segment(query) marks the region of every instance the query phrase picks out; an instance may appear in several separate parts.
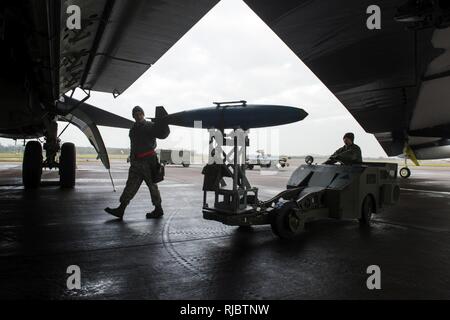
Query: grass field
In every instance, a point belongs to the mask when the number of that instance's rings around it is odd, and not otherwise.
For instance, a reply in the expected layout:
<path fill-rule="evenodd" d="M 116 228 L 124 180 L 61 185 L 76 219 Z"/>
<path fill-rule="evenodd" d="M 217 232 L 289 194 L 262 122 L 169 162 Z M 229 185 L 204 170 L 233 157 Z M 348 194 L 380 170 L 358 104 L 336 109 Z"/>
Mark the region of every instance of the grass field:
<path fill-rule="evenodd" d="M 0 162 L 21 162 L 23 158 L 23 154 L 21 153 L 0 153 Z"/>

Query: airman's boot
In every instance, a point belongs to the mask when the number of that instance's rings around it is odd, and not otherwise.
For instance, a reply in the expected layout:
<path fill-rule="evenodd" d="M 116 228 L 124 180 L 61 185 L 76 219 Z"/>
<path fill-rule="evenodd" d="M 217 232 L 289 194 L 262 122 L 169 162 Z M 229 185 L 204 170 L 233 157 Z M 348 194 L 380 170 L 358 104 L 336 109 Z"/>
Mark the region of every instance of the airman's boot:
<path fill-rule="evenodd" d="M 108 207 L 104 209 L 106 212 L 116 217 L 121 220 L 123 219 L 123 217 L 127 204 L 123 203 L 122 203 L 116 208 L 110 208 Z"/>
<path fill-rule="evenodd" d="M 161 205 L 155 206 L 155 209 L 151 212 L 147 213 L 146 216 L 147 219 L 157 218 L 161 218 L 162 217 L 164 213 L 162 208 Z"/>

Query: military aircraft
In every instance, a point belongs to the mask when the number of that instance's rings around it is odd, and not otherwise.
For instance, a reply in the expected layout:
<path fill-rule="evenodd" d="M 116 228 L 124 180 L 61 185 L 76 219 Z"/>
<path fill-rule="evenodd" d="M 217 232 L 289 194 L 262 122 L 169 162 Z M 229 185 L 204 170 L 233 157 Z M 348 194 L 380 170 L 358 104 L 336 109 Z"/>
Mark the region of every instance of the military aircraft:
<path fill-rule="evenodd" d="M 23 179 L 26 187 L 38 187 L 43 167 L 59 168 L 62 186 L 72 187 L 75 182 L 75 148 L 73 144 L 60 145 L 56 120 L 65 120 L 79 127 L 98 151 L 100 159 L 109 168 L 108 154 L 96 125 L 107 125 L 126 128 L 131 125 L 130 121 L 85 103 L 93 90 L 120 95 L 135 81 L 220 0 L 135 0 L 131 1 L 123 0 L 4 0 L 0 5 L 0 136 L 15 139 L 45 138 L 44 147 L 46 154 L 43 160 L 41 142 L 29 141 L 26 147 L 23 166 Z M 367 132 L 373 133 L 389 156 L 403 154 L 411 160 L 450 157 L 450 91 L 445 89 L 450 85 L 450 57 L 448 53 L 450 34 L 448 0 L 379 0 L 377 5 L 381 19 L 375 28 L 369 28 L 365 20 L 373 18 L 368 8 L 373 8 L 372 1 L 366 0 L 307 0 L 272 1 L 268 0 L 244 0 L 327 86 L 346 107 Z M 76 88 L 84 91 L 86 97 L 79 102 L 71 97 Z M 80 27 L 71 20 L 78 13 L 81 17 Z M 400 172 L 409 177 L 409 168 Z"/>
<path fill-rule="evenodd" d="M 389 157 L 401 155 L 417 164 L 420 159 L 450 158 L 450 42 L 450 1 L 445 0 L 347 0 L 311 1 L 299 0 L 278 1 L 264 0 L 244 0 L 337 97 L 367 132 L 373 133 Z M 401 177 L 409 177 L 410 171 L 406 166 L 400 170 Z M 379 25 L 375 29 L 369 24 L 379 17 Z"/>
<path fill-rule="evenodd" d="M 42 155 L 42 143 L 36 140 L 28 141 L 25 148 L 23 164 L 23 183 L 26 188 L 39 187 L 43 167 L 59 168 L 61 187 L 73 187 L 75 183 L 75 146 L 71 143 L 60 144 L 57 120 L 66 121 L 75 125 L 88 137 L 106 168 L 110 167 L 108 155 L 97 125 L 128 128 L 132 125 L 131 121 L 90 105 L 86 103 L 91 91 L 109 92 L 116 96 L 122 93 L 135 81 L 216 4 L 217 0 L 156 1 L 92 0 L 65 1 L 61 0 L 4 0 L 0 4 L 0 137 L 16 139 L 31 139 L 44 137 L 45 160 Z M 84 90 L 85 98 L 80 101 L 72 98 L 76 88 Z"/>

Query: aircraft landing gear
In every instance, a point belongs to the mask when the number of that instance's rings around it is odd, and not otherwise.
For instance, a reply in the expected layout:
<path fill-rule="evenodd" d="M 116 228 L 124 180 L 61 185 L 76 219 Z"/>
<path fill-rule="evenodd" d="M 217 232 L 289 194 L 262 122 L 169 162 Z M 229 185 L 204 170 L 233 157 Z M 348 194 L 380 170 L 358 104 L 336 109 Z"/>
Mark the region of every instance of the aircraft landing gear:
<path fill-rule="evenodd" d="M 410 146 L 409 145 L 405 145 L 404 152 L 404 167 L 402 167 L 399 171 L 399 173 L 400 177 L 405 179 L 410 177 L 411 176 L 411 172 L 409 168 L 407 163 L 408 159 L 412 161 L 416 166 L 420 165 L 414 152 Z"/>
<path fill-rule="evenodd" d="M 411 176 L 411 172 L 407 165 L 407 160 L 408 158 L 406 154 L 405 155 L 405 166 L 400 169 L 399 172 L 400 177 L 406 179 L 410 177 Z"/>
<path fill-rule="evenodd" d="M 405 179 L 410 177 L 411 176 L 411 172 L 409 168 L 408 167 L 404 167 L 400 169 L 399 172 L 400 177 L 404 178 Z"/>
<path fill-rule="evenodd" d="M 44 163 L 44 167 L 52 169 L 53 168 L 59 168 L 60 182 L 60 186 L 63 188 L 72 188 L 75 186 L 76 172 L 76 151 L 74 143 L 65 143 L 60 147 L 60 140 L 58 134 L 58 125 L 55 119 L 47 121 L 46 126 L 46 134 L 44 148 L 46 152 L 46 159 Z M 57 163 L 56 159 L 58 152 L 60 152 L 59 160 Z"/>
<path fill-rule="evenodd" d="M 42 147 L 40 141 L 29 141 L 26 145 L 24 153 L 22 168 L 22 177 L 24 188 L 31 189 L 39 187 L 41 179 L 43 164 Z"/>
<path fill-rule="evenodd" d="M 57 135 L 57 123 L 55 118 L 46 122 L 45 141 L 42 149 L 40 141 L 30 141 L 26 144 L 23 161 L 23 171 L 22 169 L 23 184 L 25 188 L 36 188 L 40 185 L 43 167 L 48 169 L 58 168 L 60 177 L 60 186 L 63 188 L 72 188 L 75 186 L 76 174 L 76 151 L 74 143 L 64 143 L 61 147 L 59 138 Z M 45 151 L 45 162 L 43 158 L 43 148 Z M 58 152 L 60 152 L 59 161 L 57 161 Z"/>

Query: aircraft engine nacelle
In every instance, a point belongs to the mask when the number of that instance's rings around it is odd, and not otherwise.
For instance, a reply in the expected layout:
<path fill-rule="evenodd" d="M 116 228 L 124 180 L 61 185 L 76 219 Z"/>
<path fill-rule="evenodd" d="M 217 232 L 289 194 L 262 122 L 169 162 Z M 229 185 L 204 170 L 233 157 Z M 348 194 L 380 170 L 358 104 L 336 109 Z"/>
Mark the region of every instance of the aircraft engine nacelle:
<path fill-rule="evenodd" d="M 447 145 L 442 145 L 434 146 L 419 148 L 418 149 L 414 148 L 414 151 L 417 159 L 422 160 L 443 159 L 450 158 L 450 142 L 449 140 Z"/>

